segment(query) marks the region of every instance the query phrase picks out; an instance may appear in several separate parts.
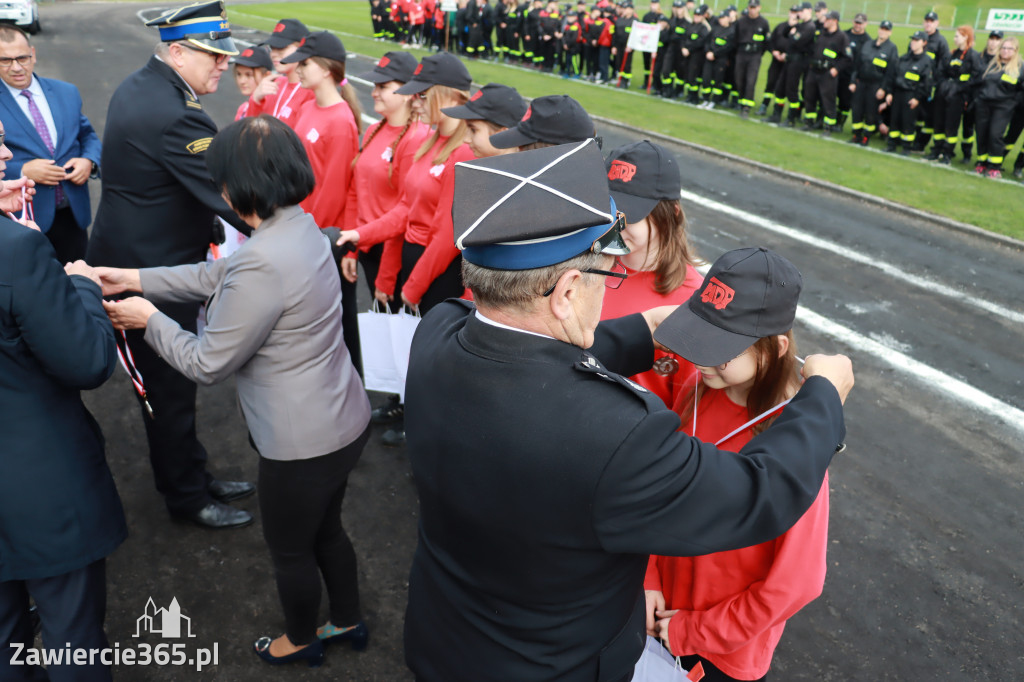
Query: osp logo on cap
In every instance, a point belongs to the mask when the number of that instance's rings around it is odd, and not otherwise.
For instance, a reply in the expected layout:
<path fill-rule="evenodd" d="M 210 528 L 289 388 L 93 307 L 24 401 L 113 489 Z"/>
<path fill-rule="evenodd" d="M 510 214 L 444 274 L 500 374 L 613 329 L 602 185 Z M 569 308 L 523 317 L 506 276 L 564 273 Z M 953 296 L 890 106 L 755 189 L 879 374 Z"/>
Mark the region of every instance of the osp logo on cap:
<path fill-rule="evenodd" d="M 701 296 L 701 301 L 705 303 L 710 303 L 714 305 L 715 309 L 721 310 L 727 307 L 734 298 L 735 294 L 734 289 L 726 285 L 713 276 L 708 283 Z"/>
<path fill-rule="evenodd" d="M 286 27 L 284 23 L 277 23 L 273 30 L 273 33 L 278 33 L 284 31 Z"/>
<path fill-rule="evenodd" d="M 299 41 L 298 46 L 301 47 L 305 44 L 306 40 L 306 38 L 304 37 Z"/>
<path fill-rule="evenodd" d="M 482 89 L 474 93 L 469 100 L 470 101 L 475 101 L 479 99 L 483 96 L 483 92 Z"/>
<path fill-rule="evenodd" d="M 617 180 L 626 183 L 630 182 L 633 178 L 637 170 L 636 165 L 622 160 L 615 160 L 611 163 L 608 175 L 608 180 Z"/>
<path fill-rule="evenodd" d="M 414 70 L 413 75 L 419 75 L 421 72 L 423 67 L 423 63 L 417 65 L 416 69 Z"/>
<path fill-rule="evenodd" d="M 527 109 L 520 122 L 524 122 L 530 119 L 532 115 L 532 105 L 527 108 Z"/>
<path fill-rule="evenodd" d="M 379 61 L 377 65 L 377 66 L 382 68 L 387 66 L 390 62 L 390 60 L 387 56 L 383 56 Z"/>
<path fill-rule="evenodd" d="M 253 51 L 251 48 L 247 48 L 242 52 L 240 56 L 243 57 L 250 57 L 253 55 Z"/>

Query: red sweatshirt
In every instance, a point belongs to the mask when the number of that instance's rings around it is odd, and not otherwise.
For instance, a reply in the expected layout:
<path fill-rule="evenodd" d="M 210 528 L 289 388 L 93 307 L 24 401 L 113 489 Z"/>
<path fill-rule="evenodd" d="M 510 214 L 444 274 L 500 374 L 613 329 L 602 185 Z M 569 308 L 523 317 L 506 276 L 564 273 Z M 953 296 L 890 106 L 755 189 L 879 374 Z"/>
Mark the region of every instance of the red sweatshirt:
<path fill-rule="evenodd" d="M 257 103 L 250 95 L 248 116 L 257 116 L 263 113 L 270 114 L 286 123 L 294 129 L 298 120 L 301 107 L 306 102 L 315 99 L 312 90 L 302 88 L 299 83 L 289 84 L 286 76 L 280 76 L 275 80 L 278 90 L 276 94 L 266 96 Z"/>
<path fill-rule="evenodd" d="M 430 133 L 430 127 L 420 122 L 411 122 L 407 129 L 388 125 L 384 119 L 371 126 L 364 134 L 363 150 L 353 169 L 345 211 L 344 229 L 351 230 L 380 217 L 397 204 L 401 198 L 401 191 L 416 151 Z M 389 272 L 398 272 L 401 267 L 402 235 L 386 241 L 381 259 Z M 364 252 L 373 246 L 360 241 L 360 250 Z M 395 141 L 401 134 L 401 139 L 395 147 Z M 389 164 L 391 168 L 390 181 L 388 176 Z"/>
<path fill-rule="evenodd" d="M 250 108 L 251 100 L 246 100 L 238 107 L 234 121 L 237 121 L 248 116 L 248 112 Z"/>
<path fill-rule="evenodd" d="M 713 663 L 729 676 L 739 679 L 757 679 L 768 673 L 774 651 L 782 635 L 786 620 L 820 595 L 825 580 L 829 498 L 827 474 L 816 501 L 790 530 L 774 540 L 751 547 L 696 557 L 674 557 L 650 556 L 644 589 L 663 591 L 667 609 L 680 609 L 669 624 L 669 643 L 673 655 L 699 655 Z M 705 390 L 698 407 L 696 436 L 706 442 L 714 443 L 748 421 L 747 408 L 734 404 L 722 390 Z M 748 428 L 718 446 L 724 449 L 738 452 L 752 437 L 752 429 Z M 684 420 L 683 431 L 692 431 L 692 418 Z"/>
<path fill-rule="evenodd" d="M 316 183 L 313 193 L 299 204 L 306 212 L 311 214 L 320 228 L 343 225 L 353 160 L 358 151 L 359 142 L 357 125 L 352 111 L 345 101 L 326 107 L 319 107 L 314 99 L 303 104 L 294 130 L 302 141 L 312 166 Z"/>
<path fill-rule="evenodd" d="M 617 289 L 606 289 L 603 303 L 601 319 L 612 319 L 647 310 L 658 306 L 684 304 L 702 283 L 704 279 L 693 266 L 687 266 L 686 276 L 682 285 L 667 294 L 659 294 L 654 290 L 655 273 L 650 271 L 636 271 L 627 269 L 628 277 Z M 636 375 L 632 379 L 658 396 L 670 407 L 675 403 L 677 396 L 687 393 L 694 385 L 695 367 L 680 356 L 655 349 L 655 361 L 665 356 L 675 359 L 679 367 L 677 372 L 664 376 L 652 370 Z"/>
<path fill-rule="evenodd" d="M 445 175 L 454 174 L 454 166 L 456 162 L 473 158 L 467 144 L 460 145 L 443 164 L 434 164 L 433 160 L 439 151 L 448 141 L 448 137 L 440 137 L 433 146 L 410 166 L 403 183 L 400 201 L 380 217 L 358 228 L 360 246 L 369 246 L 403 234 L 405 241 L 430 247 L 431 234 L 446 229 L 453 250 L 454 246 L 450 214 L 452 196 L 448 195 L 446 205 L 442 198 Z M 385 268 L 386 263 L 382 262 L 375 287 L 385 293 L 392 294 L 400 268 Z M 438 225 L 436 220 L 439 205 L 448 211 L 447 228 Z M 444 267 L 454 258 L 454 253 L 448 260 Z M 435 248 L 439 250 L 444 243 L 439 243 Z"/>

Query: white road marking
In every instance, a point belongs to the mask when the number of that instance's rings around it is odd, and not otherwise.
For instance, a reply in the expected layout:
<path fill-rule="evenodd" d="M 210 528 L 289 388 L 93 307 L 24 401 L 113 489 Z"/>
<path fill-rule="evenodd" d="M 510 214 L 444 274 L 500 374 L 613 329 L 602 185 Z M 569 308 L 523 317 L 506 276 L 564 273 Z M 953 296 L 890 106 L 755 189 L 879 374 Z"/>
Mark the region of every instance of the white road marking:
<path fill-rule="evenodd" d="M 1024 325 L 1024 312 L 1013 310 L 987 300 L 970 295 L 938 282 L 908 273 L 903 269 L 893 264 L 877 260 L 859 252 L 768 219 L 693 193 L 683 189 L 679 195 L 686 201 L 702 205 L 715 211 L 720 212 L 759 227 L 832 253 L 865 266 L 879 270 L 891 277 L 933 293 L 957 300 L 1019 324 Z"/>

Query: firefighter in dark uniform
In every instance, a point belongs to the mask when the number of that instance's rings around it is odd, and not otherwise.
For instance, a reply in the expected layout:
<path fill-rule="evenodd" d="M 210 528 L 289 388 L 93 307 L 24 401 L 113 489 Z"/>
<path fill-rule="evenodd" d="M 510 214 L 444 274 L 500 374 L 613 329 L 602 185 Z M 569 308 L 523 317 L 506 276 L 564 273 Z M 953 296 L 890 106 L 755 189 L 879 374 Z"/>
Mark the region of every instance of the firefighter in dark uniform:
<path fill-rule="evenodd" d="M 205 152 L 217 130 L 197 96 L 214 92 L 231 56 L 237 54 L 221 0 L 172 9 L 146 24 L 159 28 L 162 41 L 146 66 L 132 74 L 117 88 L 109 104 L 103 146 L 103 189 L 86 259 L 91 265 L 130 268 L 179 265 L 203 261 L 210 243 L 215 241 L 215 216 L 219 216 L 247 235 L 251 231 L 226 204 L 206 169 Z M 212 527 L 234 527 L 252 522 L 250 514 L 222 503 L 254 492 L 252 484 L 214 481 L 206 470 L 207 453 L 196 436 L 195 413 L 196 385 L 161 360 L 145 341 L 141 331 L 127 332 L 129 355 L 143 380 L 146 396 L 140 400 L 155 480 L 171 515 Z M 166 303 L 158 307 L 185 329 L 195 334 L 199 304 Z"/>
<path fill-rule="evenodd" d="M 960 144 L 963 156 L 961 163 L 968 165 L 972 162 L 972 151 L 976 142 L 975 129 L 975 92 L 970 92 L 968 96 L 968 103 L 962 118 L 962 129 Z M 987 66 L 992 59 L 998 57 L 999 47 L 1004 37 L 1004 32 L 1000 30 L 993 30 L 989 34 L 984 51 L 980 50 L 982 63 Z"/>
<path fill-rule="evenodd" d="M 837 115 L 837 89 L 839 72 L 848 65 L 851 59 L 851 51 L 846 33 L 839 30 L 840 13 L 832 9 L 826 15 L 823 28 L 815 41 L 810 64 L 804 87 L 805 101 L 805 130 L 819 129 L 823 128 L 826 136 L 839 130 Z M 819 104 L 822 112 L 819 118 Z"/>
<path fill-rule="evenodd" d="M 632 73 L 633 51 L 627 48 L 629 38 L 635 18 L 632 0 L 624 0 L 621 6 L 622 14 L 616 21 L 614 25 L 613 40 L 611 54 L 612 68 L 618 75 L 617 87 L 628 89 Z"/>
<path fill-rule="evenodd" d="M 786 64 L 775 90 L 775 107 L 768 121 L 790 127 L 794 127 L 801 110 L 800 90 L 801 82 L 808 65 L 815 37 L 815 30 L 812 5 L 808 2 L 802 2 L 800 12 L 800 22 L 789 29 L 789 43 L 786 55 Z M 782 120 L 783 108 L 789 106 L 787 120 Z"/>
<path fill-rule="evenodd" d="M 652 89 L 656 91 L 660 91 L 660 82 L 657 78 L 658 71 L 656 69 L 657 64 L 652 61 L 656 57 L 651 53 L 643 52 L 642 57 L 644 72 L 644 78 L 642 87 L 646 88 L 648 83 L 651 82 L 652 73 L 656 74 Z M 660 0 L 650 0 L 650 8 L 641 18 L 641 23 L 652 24 L 656 24 L 666 20 L 661 10 Z M 664 41 L 660 39 L 658 49 L 658 55 L 656 61 L 660 61 L 660 56 L 664 48 Z"/>
<path fill-rule="evenodd" d="M 560 57 L 561 47 L 561 38 L 562 18 L 556 0 L 549 0 L 547 8 L 539 14 L 539 35 L 538 46 L 542 61 L 542 71 L 549 73 L 553 72 L 556 61 Z"/>
<path fill-rule="evenodd" d="M 526 7 L 526 3 L 518 4 L 513 0 L 508 0 L 507 11 L 505 18 L 506 25 L 505 32 L 505 60 L 509 62 L 514 62 L 518 63 L 522 58 L 521 28 L 522 24 L 521 17 L 521 9 Z"/>
<path fill-rule="evenodd" d="M 934 62 L 933 71 L 937 72 L 938 68 L 948 59 L 950 51 L 946 38 L 938 31 L 939 19 L 936 12 L 930 11 L 925 16 L 923 25 L 926 38 L 925 52 Z M 915 137 L 914 150 L 921 151 L 926 147 L 934 132 L 935 125 L 933 99 L 931 91 L 923 104 L 917 123 L 918 133 Z"/>
<path fill-rule="evenodd" d="M 731 23 L 728 11 L 724 11 L 718 16 L 716 24 L 712 28 L 706 44 L 705 60 L 702 75 L 702 81 L 701 95 L 704 102 L 702 106 L 709 109 L 722 104 L 727 96 L 725 81 L 728 65 L 729 56 L 735 44 L 736 36 L 736 28 Z"/>
<path fill-rule="evenodd" d="M 851 52 L 851 59 L 839 73 L 838 84 L 838 125 L 841 130 L 851 112 L 853 92 L 848 88 L 852 82 L 852 71 L 860 50 L 865 43 L 874 40 L 866 30 L 867 15 L 859 12 L 855 17 L 852 27 L 845 32 L 849 40 Z"/>
<path fill-rule="evenodd" d="M 737 49 L 735 71 L 735 78 L 741 111 L 741 117 L 747 118 L 755 103 L 754 97 L 757 80 L 770 34 L 770 26 L 767 20 L 760 15 L 761 5 L 760 0 L 749 0 L 746 13 L 736 21 L 736 33 Z"/>
<path fill-rule="evenodd" d="M 973 49 L 974 35 L 971 27 L 963 27 L 955 33 L 955 47 L 944 62 L 936 65 L 936 84 L 934 102 L 935 129 L 932 150 L 925 158 L 929 160 L 937 160 L 944 165 L 950 164 L 958 142 L 962 116 L 970 93 L 980 81 L 985 66 L 979 54 Z"/>
<path fill-rule="evenodd" d="M 540 68 L 544 59 L 540 42 L 540 32 L 541 14 L 544 10 L 542 0 L 533 0 L 532 7 L 526 14 L 524 25 L 524 63 Z"/>
<path fill-rule="evenodd" d="M 682 45 L 687 33 L 692 26 L 692 22 L 687 11 L 685 0 L 673 0 L 672 7 L 672 15 L 668 21 L 667 38 L 661 72 L 661 96 L 672 99 L 679 96 L 683 91 L 685 80 L 685 74 L 683 70 L 684 60 L 682 54 Z"/>
<path fill-rule="evenodd" d="M 786 54 L 789 48 L 790 38 L 790 29 L 799 23 L 800 5 L 794 5 L 790 7 L 787 21 L 781 22 L 773 29 L 768 41 L 767 47 L 772 58 L 768 68 L 762 102 L 757 111 L 758 116 L 766 116 L 769 108 L 776 99 L 775 93 L 779 79 L 784 69 Z M 780 107 L 785 101 L 781 100 Z"/>
<path fill-rule="evenodd" d="M 702 75 L 706 48 L 711 29 L 708 19 L 710 10 L 705 3 L 696 8 L 690 28 L 682 43 L 682 52 L 684 63 L 686 98 L 686 102 L 692 104 L 698 104 L 702 85 Z"/>
<path fill-rule="evenodd" d="M 862 45 L 854 64 L 850 88 L 853 95 L 851 115 L 853 135 L 851 143 L 867 146 L 870 138 L 878 129 L 879 111 L 880 103 L 885 100 L 886 93 L 891 92 L 896 73 L 899 57 L 897 48 L 890 38 L 892 31 L 892 22 L 885 20 L 880 23 L 877 38 Z"/>
<path fill-rule="evenodd" d="M 902 142 L 902 155 L 909 155 L 913 148 L 917 132 L 916 125 L 921 112 L 921 105 L 932 91 L 934 62 L 924 51 L 927 37 L 923 31 L 917 31 L 912 36 L 910 42 L 910 51 L 900 58 L 897 67 L 892 91 L 887 95 L 886 100 L 892 107 L 892 115 L 886 152 L 896 152 L 898 142 Z"/>
<path fill-rule="evenodd" d="M 419 541 L 411 567 L 404 631 L 405 659 L 416 680 L 552 680 L 582 682 L 630 680 L 644 646 L 645 600 L 642 585 L 649 554 L 696 555 L 767 541 L 787 530 L 812 503 L 845 431 L 842 401 L 854 380 L 848 359 L 811 355 L 802 369 L 806 381 L 778 419 L 739 453 L 721 451 L 679 432 L 680 420 L 658 397 L 624 377 L 650 368 L 655 353 L 651 330 L 665 314 L 665 308 L 598 323 L 605 286 L 625 275 L 614 255 L 625 253 L 601 155 L 594 140 L 495 157 L 457 166 L 453 210 L 454 233 L 474 302 L 452 299 L 435 307 L 420 323 L 410 354 L 406 419 L 409 460 L 419 496 Z M 753 339 L 715 326 L 705 342 L 721 353 L 740 354 Z M 683 320 L 717 304 L 715 277 L 675 312 Z M 674 331 L 671 316 L 653 332 L 658 341 L 675 348 L 686 331 Z M 781 277 L 761 281 L 771 297 Z M 746 309 L 738 291 L 730 311 Z"/>

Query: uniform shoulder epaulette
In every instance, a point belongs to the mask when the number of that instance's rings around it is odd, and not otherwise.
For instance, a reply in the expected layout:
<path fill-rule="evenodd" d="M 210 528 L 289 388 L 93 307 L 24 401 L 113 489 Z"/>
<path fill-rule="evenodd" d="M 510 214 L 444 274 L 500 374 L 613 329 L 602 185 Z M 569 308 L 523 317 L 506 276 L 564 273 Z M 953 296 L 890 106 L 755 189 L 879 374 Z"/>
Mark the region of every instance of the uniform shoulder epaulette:
<path fill-rule="evenodd" d="M 184 99 L 186 107 L 202 111 L 203 107 L 196 96 L 187 90 L 183 90 Z"/>
<path fill-rule="evenodd" d="M 580 371 L 592 374 L 606 381 L 617 384 L 628 388 L 631 392 L 639 397 L 650 392 L 649 390 L 632 380 L 610 371 L 595 357 L 592 354 L 585 352 L 580 360 L 575 363 L 574 368 Z"/>

